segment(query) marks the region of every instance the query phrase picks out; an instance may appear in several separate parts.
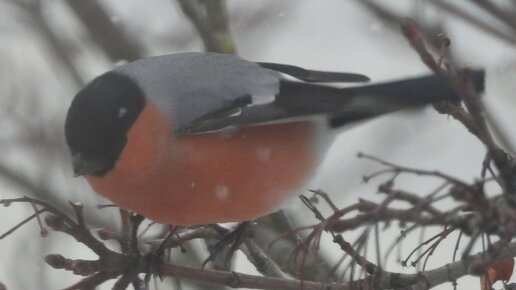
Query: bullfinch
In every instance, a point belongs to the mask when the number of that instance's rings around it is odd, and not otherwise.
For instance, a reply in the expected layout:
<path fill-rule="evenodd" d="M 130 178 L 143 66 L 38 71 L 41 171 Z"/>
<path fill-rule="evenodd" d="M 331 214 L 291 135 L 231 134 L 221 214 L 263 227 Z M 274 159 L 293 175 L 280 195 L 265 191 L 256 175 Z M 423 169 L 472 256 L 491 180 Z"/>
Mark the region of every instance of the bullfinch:
<path fill-rule="evenodd" d="M 335 130 L 346 124 L 407 108 L 416 107 L 443 100 L 459 100 L 457 96 L 445 81 L 435 76 L 427 76 L 378 84 L 340 88 L 323 83 L 363 82 L 369 79 L 360 74 L 315 71 L 284 64 L 251 62 L 232 55 L 213 53 L 180 53 L 145 58 L 119 66 L 97 77 L 77 93 L 70 106 L 65 123 L 65 137 L 71 153 L 75 175 L 84 175 L 94 190 L 122 208 L 133 211 L 157 222 L 185 226 L 216 223 L 249 221 L 278 209 L 286 198 L 307 184 L 335 135 Z M 470 78 L 475 91 L 483 91 L 484 71 L 471 72 Z"/>

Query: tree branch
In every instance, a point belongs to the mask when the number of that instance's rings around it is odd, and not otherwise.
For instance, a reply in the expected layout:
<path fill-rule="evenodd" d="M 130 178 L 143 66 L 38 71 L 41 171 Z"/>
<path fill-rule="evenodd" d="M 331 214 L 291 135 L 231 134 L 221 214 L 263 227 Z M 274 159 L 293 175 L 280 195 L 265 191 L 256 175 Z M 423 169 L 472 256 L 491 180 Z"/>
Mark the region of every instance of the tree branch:
<path fill-rule="evenodd" d="M 198 32 L 203 42 L 206 51 L 236 54 L 236 48 L 231 38 L 226 13 L 225 4 L 225 0 L 177 0 L 183 12 L 190 20 Z"/>
<path fill-rule="evenodd" d="M 134 41 L 127 36 L 120 28 L 116 27 L 105 10 L 96 0 L 87 1 L 79 0 L 68 0 L 67 2 L 72 9 L 85 26 L 94 40 L 100 45 L 111 60 L 115 61 L 122 60 L 132 61 L 141 57 L 141 47 Z"/>

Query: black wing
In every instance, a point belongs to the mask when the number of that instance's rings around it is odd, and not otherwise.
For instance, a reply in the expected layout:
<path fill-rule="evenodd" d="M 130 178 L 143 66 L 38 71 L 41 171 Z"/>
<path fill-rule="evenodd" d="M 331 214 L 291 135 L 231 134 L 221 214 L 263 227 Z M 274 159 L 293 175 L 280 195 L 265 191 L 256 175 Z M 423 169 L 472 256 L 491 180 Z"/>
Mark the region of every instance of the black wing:
<path fill-rule="evenodd" d="M 308 70 L 297 66 L 282 64 L 263 62 L 258 62 L 257 64 L 265 68 L 283 73 L 289 75 L 306 82 L 319 82 L 323 83 L 340 82 L 367 82 L 370 80 L 367 76 L 359 74 L 351 73 L 334 72 L 324 71 Z"/>
<path fill-rule="evenodd" d="M 217 131 L 227 128 L 258 124 L 270 123 L 276 121 L 286 121 L 312 117 L 318 115 L 328 116 L 329 124 L 336 127 L 352 122 L 366 119 L 407 108 L 420 106 L 444 100 L 459 100 L 458 96 L 446 81 L 434 75 L 422 77 L 359 87 L 343 88 L 336 88 L 322 85 L 282 80 L 280 84 L 279 92 L 270 103 L 257 105 L 252 103 L 252 96 L 243 96 L 222 109 L 203 115 L 187 125 L 179 128 L 177 133 L 187 135 Z M 484 89 L 484 70 L 475 70 L 469 74 L 473 89 L 481 93 Z"/>

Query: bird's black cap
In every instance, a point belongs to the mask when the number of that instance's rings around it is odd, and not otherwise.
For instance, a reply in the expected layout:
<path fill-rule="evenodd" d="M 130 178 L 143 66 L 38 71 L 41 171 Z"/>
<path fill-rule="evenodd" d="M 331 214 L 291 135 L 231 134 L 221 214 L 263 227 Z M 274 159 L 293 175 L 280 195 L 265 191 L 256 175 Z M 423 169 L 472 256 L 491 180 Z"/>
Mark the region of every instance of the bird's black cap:
<path fill-rule="evenodd" d="M 65 122 L 65 136 L 73 159 L 74 171 L 76 175 L 92 175 L 101 176 L 106 174 L 115 164 L 126 143 L 126 134 L 144 107 L 145 101 L 144 93 L 135 81 L 119 72 L 111 71 L 96 78 L 77 94 L 71 104 Z"/>

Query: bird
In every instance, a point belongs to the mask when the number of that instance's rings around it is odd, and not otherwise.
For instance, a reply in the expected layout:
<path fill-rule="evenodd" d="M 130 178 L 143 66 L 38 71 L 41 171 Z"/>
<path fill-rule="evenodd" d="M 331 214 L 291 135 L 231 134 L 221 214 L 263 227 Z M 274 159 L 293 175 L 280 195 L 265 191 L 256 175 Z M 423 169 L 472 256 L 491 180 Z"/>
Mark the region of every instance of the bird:
<path fill-rule="evenodd" d="M 374 84 L 366 84 L 343 87 L 333 84 L 369 82 L 369 77 L 360 74 L 311 70 L 292 65 L 249 61 L 234 55 L 218 53 L 189 52 L 148 57 L 118 66 L 94 79 L 77 93 L 72 101 L 65 120 L 65 137 L 70 153 L 75 176 L 84 176 L 95 192 L 105 197 L 120 207 L 140 214 L 158 223 L 186 226 L 231 222 L 248 222 L 279 209 L 284 201 L 307 185 L 339 130 L 347 125 L 404 109 L 415 108 L 439 101 L 458 101 L 459 97 L 446 81 L 434 75 L 430 75 Z M 473 89 L 478 92 L 484 91 L 484 71 L 480 69 L 470 71 L 469 78 Z"/>

